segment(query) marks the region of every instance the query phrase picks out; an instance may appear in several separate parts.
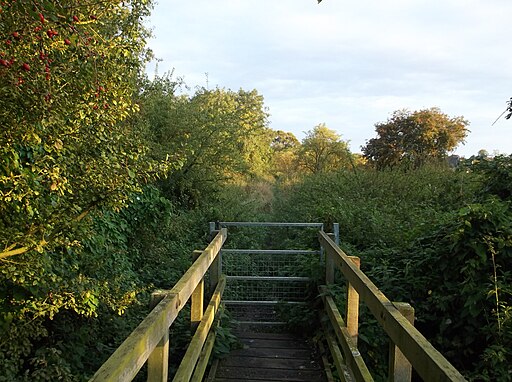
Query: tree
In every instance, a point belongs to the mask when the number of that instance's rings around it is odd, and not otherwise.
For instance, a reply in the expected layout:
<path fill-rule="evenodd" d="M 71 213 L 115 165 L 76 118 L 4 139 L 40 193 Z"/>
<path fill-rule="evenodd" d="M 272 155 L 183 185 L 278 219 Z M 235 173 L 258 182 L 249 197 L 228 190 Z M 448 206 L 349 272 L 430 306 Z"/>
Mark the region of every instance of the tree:
<path fill-rule="evenodd" d="M 137 78 L 142 70 L 147 31 L 140 20 L 149 13 L 151 3 L 145 0 L 86 2 L 73 0 L 65 2 L 49 1 L 27 1 L 5 2 L 1 5 L 2 47 L 0 54 L 0 122 L 3 127 L 0 132 L 0 259 L 36 249 L 40 251 L 57 246 L 68 246 L 74 239 L 70 232 L 72 225 L 82 220 L 89 212 L 102 205 L 122 207 L 131 192 L 139 189 L 139 176 L 149 168 L 144 156 L 145 152 L 137 126 L 128 123 L 128 117 L 137 111 L 137 105 L 133 101 Z"/>
<path fill-rule="evenodd" d="M 272 136 L 271 148 L 275 151 L 280 151 L 292 149 L 295 149 L 300 146 L 300 143 L 293 133 L 289 132 L 285 132 L 280 130 L 272 132 L 273 138 Z"/>
<path fill-rule="evenodd" d="M 301 144 L 295 136 L 292 133 L 279 130 L 271 132 L 272 136 L 271 146 L 272 154 L 272 169 L 271 171 L 273 176 L 283 182 L 291 180 L 297 175 L 298 159 L 297 154 Z"/>
<path fill-rule="evenodd" d="M 300 164 L 303 168 L 312 173 L 328 172 L 337 170 L 341 168 L 350 166 L 351 160 L 351 154 L 346 141 L 341 140 L 341 136 L 322 123 L 314 127 L 314 129 L 307 132 L 305 137 L 302 142 L 298 155 Z"/>
<path fill-rule="evenodd" d="M 153 165 L 139 127 L 131 118 L 139 109 L 134 100 L 147 51 L 144 44 L 148 34 L 142 18 L 150 13 L 151 0 L 51 1 L 26 1 L 1 1 L 0 8 L 0 158 L 0 361 L 2 368 L 1 380 L 73 380 L 68 365 L 62 362 L 59 336 L 53 336 L 57 317 L 68 316 L 72 322 L 107 311 L 121 311 L 134 300 L 134 280 L 124 265 L 127 261 L 118 248 L 108 251 L 127 226 L 111 224 L 107 216 L 125 205 L 146 180 Z M 91 215 L 108 222 L 112 241 L 98 233 Z M 93 257 L 91 251 L 102 252 L 103 256 Z"/>
<path fill-rule="evenodd" d="M 170 198 L 178 200 L 189 206 L 195 206 L 200 201 L 201 196 L 217 189 L 223 182 L 251 177 L 260 177 L 266 174 L 270 165 L 270 138 L 266 112 L 264 108 L 263 98 L 256 90 L 250 91 L 240 90 L 236 92 L 219 88 L 211 90 L 200 88 L 191 96 L 174 94 L 174 82 L 159 78 L 147 85 L 142 95 L 141 107 L 142 117 L 148 125 L 148 137 L 154 159 L 160 162 L 169 157 L 175 165 L 170 172 L 160 180 L 160 184 Z"/>
<path fill-rule="evenodd" d="M 413 112 L 406 110 L 399 110 L 394 112 L 387 122 L 375 124 L 378 137 L 370 139 L 362 149 L 365 158 L 379 169 L 401 165 L 416 167 L 420 166 L 429 160 L 443 158 L 459 144 L 463 142 L 468 132 L 466 127 L 470 124 L 462 117 L 450 117 L 442 112 L 437 107 Z"/>

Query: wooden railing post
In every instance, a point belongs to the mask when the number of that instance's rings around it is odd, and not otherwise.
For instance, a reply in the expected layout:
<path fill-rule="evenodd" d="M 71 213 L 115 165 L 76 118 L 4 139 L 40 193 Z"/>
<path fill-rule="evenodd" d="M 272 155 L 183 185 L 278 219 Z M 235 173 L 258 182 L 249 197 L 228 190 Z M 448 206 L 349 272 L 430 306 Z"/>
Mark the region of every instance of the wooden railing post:
<path fill-rule="evenodd" d="M 346 319 L 346 323 L 348 331 L 352 338 L 355 345 L 357 345 L 358 335 L 358 326 L 359 304 L 359 294 L 349 282 L 347 282 L 347 300 Z M 349 256 L 349 258 L 359 270 L 360 267 L 360 258 L 353 256 Z"/>
<path fill-rule="evenodd" d="M 390 340 L 389 363 L 389 382 L 410 382 L 412 377 L 412 366 L 410 363 L 397 346 Z M 410 304 L 401 302 L 394 302 L 393 304 L 406 319 L 412 324 L 414 324 L 414 308 Z"/>
<path fill-rule="evenodd" d="M 147 361 L 148 365 L 147 382 L 166 382 L 168 379 L 168 370 L 169 348 L 169 330 L 165 330 L 162 338 L 149 356 Z M 169 292 L 165 290 L 157 290 L 151 294 L 150 309 L 152 310 Z"/>
<path fill-rule="evenodd" d="M 193 331 L 198 326 L 203 317 L 204 307 L 204 276 L 195 289 L 191 296 L 191 324 Z M 203 251 L 195 250 L 192 255 L 194 262 L 202 253 Z"/>

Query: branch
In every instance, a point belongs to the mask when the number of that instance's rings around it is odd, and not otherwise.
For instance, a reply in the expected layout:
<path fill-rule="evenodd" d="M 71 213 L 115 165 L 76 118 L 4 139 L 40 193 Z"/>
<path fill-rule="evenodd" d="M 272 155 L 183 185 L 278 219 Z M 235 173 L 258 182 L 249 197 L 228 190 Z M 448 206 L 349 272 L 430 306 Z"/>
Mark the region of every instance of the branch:
<path fill-rule="evenodd" d="M 3 259 L 12 256 L 22 254 L 30 250 L 32 248 L 28 247 L 23 247 L 3 252 L 0 253 L 0 259 Z"/>

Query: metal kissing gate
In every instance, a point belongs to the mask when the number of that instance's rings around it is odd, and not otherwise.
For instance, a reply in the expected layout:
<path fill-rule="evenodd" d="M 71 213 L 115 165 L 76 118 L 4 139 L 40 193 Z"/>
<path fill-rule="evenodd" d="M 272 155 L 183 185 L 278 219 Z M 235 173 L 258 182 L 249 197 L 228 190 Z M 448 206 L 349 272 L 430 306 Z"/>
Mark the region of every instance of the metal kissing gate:
<path fill-rule="evenodd" d="M 240 324 L 251 325 L 282 325 L 286 323 L 282 316 L 283 309 L 290 305 L 305 304 L 310 293 L 317 293 L 315 271 L 319 279 L 324 277 L 321 268 L 324 257 L 317 238 L 319 230 L 323 231 L 325 226 L 321 223 L 243 222 L 210 222 L 210 230 L 212 234 L 223 228 L 228 228 L 229 238 L 221 251 L 219 260 L 220 274 L 225 274 L 227 282 L 223 300 L 233 317 Z M 334 223 L 335 241 L 339 240 L 339 225 Z M 291 244 L 294 248 L 290 249 Z"/>

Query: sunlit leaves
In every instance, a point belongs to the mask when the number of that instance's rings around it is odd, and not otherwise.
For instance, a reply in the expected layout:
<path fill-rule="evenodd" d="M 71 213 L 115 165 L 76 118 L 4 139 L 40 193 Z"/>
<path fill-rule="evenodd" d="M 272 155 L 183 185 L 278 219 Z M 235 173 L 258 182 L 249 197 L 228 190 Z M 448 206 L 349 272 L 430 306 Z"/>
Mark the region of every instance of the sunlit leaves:
<path fill-rule="evenodd" d="M 150 153 L 155 160 L 172 162 L 180 165 L 171 167 L 172 171 L 159 182 L 161 186 L 169 196 L 191 206 L 196 205 L 202 197 L 206 197 L 207 193 L 216 189 L 220 183 L 250 176 L 263 176 L 269 167 L 270 137 L 267 126 L 267 116 L 263 103 L 263 97 L 255 91 L 240 90 L 236 92 L 224 89 L 197 89 L 193 95 L 174 95 L 177 84 L 165 77 L 146 84 L 141 96 L 141 113 L 148 128 L 148 139 L 151 143 Z"/>
<path fill-rule="evenodd" d="M 329 129 L 325 124 L 319 124 L 314 129 L 309 131 L 303 141 L 299 151 L 299 162 L 306 171 L 314 174 L 318 173 L 335 171 L 350 165 L 350 159 L 351 155 L 348 146 L 347 142 L 342 140 L 340 135 L 333 130 Z"/>
<path fill-rule="evenodd" d="M 141 26 L 140 17 L 148 14 L 150 5 L 147 1 L 85 3 L 77 1 L 63 3 L 50 1 L 35 2 L 10 2 L 3 6 L 0 18 L 3 34 L 0 38 L 0 119 L 4 127 L 0 133 L 0 221 L 2 249 L 32 247 L 43 241 L 58 244 L 60 233 L 56 230 L 64 228 L 60 222 L 65 219 L 71 221 L 82 213 L 101 203 L 122 204 L 128 192 L 138 188 L 133 172 L 135 167 L 141 166 L 144 148 L 133 125 L 124 122 L 137 108 L 132 100 L 137 76 L 141 68 L 147 31 Z"/>
<path fill-rule="evenodd" d="M 394 167 L 400 165 L 408 167 L 416 167 L 420 166 L 429 160 L 442 158 L 464 140 L 468 132 L 467 127 L 470 123 L 461 117 L 451 117 L 441 112 L 437 107 L 413 112 L 406 110 L 399 110 L 394 112 L 387 122 L 375 124 L 377 137 L 370 139 L 362 149 L 365 158 L 379 169 Z"/>

